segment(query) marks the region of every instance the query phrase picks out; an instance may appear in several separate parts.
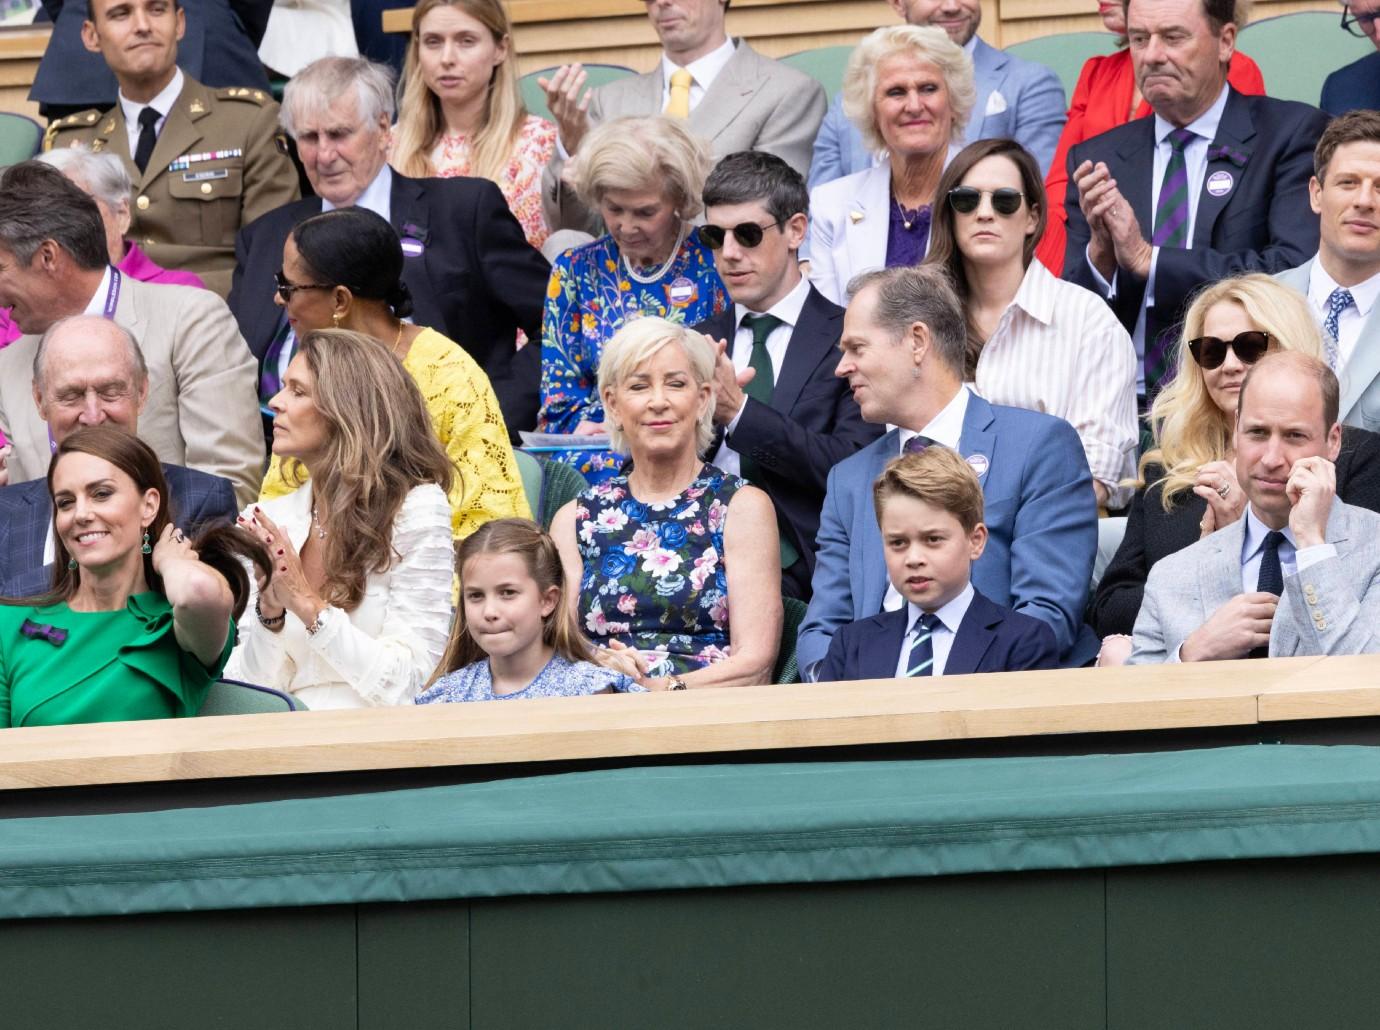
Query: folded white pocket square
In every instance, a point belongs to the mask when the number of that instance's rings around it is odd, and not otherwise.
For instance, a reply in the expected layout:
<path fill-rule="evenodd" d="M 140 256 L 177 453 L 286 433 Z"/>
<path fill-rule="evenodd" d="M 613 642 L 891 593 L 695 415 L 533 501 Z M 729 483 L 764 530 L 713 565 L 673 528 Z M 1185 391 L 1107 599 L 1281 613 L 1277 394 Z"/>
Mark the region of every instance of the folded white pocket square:
<path fill-rule="evenodd" d="M 991 116 L 1003 113 L 1009 108 L 1003 95 L 998 91 L 993 91 L 988 97 L 984 116 Z"/>

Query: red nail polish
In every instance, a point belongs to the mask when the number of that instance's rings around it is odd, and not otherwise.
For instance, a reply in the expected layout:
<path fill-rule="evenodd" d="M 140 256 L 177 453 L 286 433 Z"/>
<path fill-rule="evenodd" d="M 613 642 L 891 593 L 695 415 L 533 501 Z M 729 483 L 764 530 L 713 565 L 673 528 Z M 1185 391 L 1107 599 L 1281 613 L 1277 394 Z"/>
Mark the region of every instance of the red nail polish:
<path fill-rule="evenodd" d="M 278 549 L 276 553 L 280 556 L 284 554 L 284 550 L 280 548 L 281 549 Z"/>

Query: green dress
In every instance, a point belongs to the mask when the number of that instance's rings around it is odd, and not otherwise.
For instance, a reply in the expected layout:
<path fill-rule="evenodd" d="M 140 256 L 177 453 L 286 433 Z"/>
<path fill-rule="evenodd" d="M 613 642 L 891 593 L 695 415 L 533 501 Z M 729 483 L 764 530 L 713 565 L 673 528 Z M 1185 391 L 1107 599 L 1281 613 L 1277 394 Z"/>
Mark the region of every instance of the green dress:
<path fill-rule="evenodd" d="M 170 604 L 160 593 L 148 592 L 131 596 L 123 610 L 104 612 L 73 612 L 65 603 L 39 608 L 27 606 L 0 606 L 0 727 L 51 725 L 193 716 L 199 711 L 209 688 L 227 663 L 236 635 L 232 620 L 223 650 L 210 670 L 177 644 Z M 65 630 L 66 638 L 59 645 L 56 641 Z"/>

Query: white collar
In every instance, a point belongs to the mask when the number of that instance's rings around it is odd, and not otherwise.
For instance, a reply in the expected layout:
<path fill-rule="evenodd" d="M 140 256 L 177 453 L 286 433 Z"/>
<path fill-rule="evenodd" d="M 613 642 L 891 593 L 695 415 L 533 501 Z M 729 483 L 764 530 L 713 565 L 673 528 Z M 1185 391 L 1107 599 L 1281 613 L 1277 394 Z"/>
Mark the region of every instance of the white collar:
<path fill-rule="evenodd" d="M 1230 86 L 1225 84 L 1215 102 L 1200 116 L 1183 128 L 1191 130 L 1195 135 L 1209 142 L 1215 139 L 1230 91 Z M 1155 135 L 1156 145 L 1162 144 L 1171 132 L 1178 128 L 1156 113 L 1154 117 Z"/>
<path fill-rule="evenodd" d="M 958 450 L 970 394 L 967 386 L 962 386 L 949 403 L 923 427 L 918 431 L 899 427 L 899 453 L 904 453 L 907 442 L 916 435 L 924 435 L 936 443 Z"/>
<path fill-rule="evenodd" d="M 793 329 L 798 324 L 810 286 L 809 280 L 802 276 L 796 286 L 766 312 L 756 312 L 760 314 L 771 314 Z M 741 327 L 744 316 L 752 312 L 742 304 L 735 304 L 735 330 Z"/>
<path fill-rule="evenodd" d="M 707 90 L 733 56 L 736 50 L 733 37 L 727 36 L 724 43 L 713 51 L 698 58 L 683 67 L 690 72 L 695 83 L 703 90 Z M 672 74 L 681 67 L 673 63 L 663 50 L 662 57 L 662 70 L 664 82 L 669 86 Z"/>
<path fill-rule="evenodd" d="M 1052 324 L 1054 309 L 1055 278 L 1043 265 L 1039 260 L 1032 260 L 1026 271 L 1012 304 L 1043 325 L 1048 326 Z"/>
<path fill-rule="evenodd" d="M 970 59 L 974 59 L 978 40 L 978 37 L 975 31 L 968 41 L 960 48 L 968 55 Z"/>
<path fill-rule="evenodd" d="M 374 179 L 351 205 L 367 209 L 387 220 L 391 220 L 391 194 L 392 174 L 390 166 L 385 162 Z M 322 197 L 322 212 L 336 210 L 336 205 Z"/>
<path fill-rule="evenodd" d="M 970 580 L 962 592 L 933 613 L 950 633 L 956 633 L 974 597 L 975 591 Z M 908 635 L 912 633 L 918 620 L 925 611 L 913 602 L 907 602 L 908 615 L 907 630 Z"/>
<path fill-rule="evenodd" d="M 112 282 L 112 266 L 106 265 L 101 280 L 82 314 L 97 316 L 104 316 L 106 302 Z"/>
<path fill-rule="evenodd" d="M 1255 513 L 1252 507 L 1248 502 L 1245 514 L 1245 526 L 1241 558 L 1243 564 L 1254 556 L 1263 546 L 1266 536 L 1273 531 Z M 1296 551 L 1297 545 L 1291 529 L 1287 525 L 1281 530 L 1290 547 Z"/>
<path fill-rule="evenodd" d="M 148 103 L 140 103 L 130 100 L 120 91 L 119 101 L 127 126 L 137 126 L 139 115 L 146 107 L 154 107 L 162 119 L 167 117 L 183 88 L 185 79 L 181 69 L 175 66 L 175 73 L 169 84 Z"/>
<path fill-rule="evenodd" d="M 1326 312 L 1329 299 L 1333 291 L 1340 286 L 1325 269 L 1319 256 L 1312 262 L 1309 275 L 1308 296 L 1310 301 L 1316 309 Z M 1367 317 L 1380 294 L 1380 271 L 1365 280 L 1348 288 L 1360 317 Z"/>

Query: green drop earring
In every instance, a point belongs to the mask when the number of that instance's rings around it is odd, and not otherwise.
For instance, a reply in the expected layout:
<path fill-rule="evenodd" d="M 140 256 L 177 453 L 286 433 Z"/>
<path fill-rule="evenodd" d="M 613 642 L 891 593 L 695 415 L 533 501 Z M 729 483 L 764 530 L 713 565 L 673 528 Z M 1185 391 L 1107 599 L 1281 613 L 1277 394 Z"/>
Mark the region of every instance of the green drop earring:
<path fill-rule="evenodd" d="M 78 565 L 74 558 L 69 557 L 67 567 L 69 571 L 74 571 L 77 569 Z"/>
<path fill-rule="evenodd" d="M 152 554 L 152 547 L 150 543 L 150 536 L 148 531 L 144 531 L 141 549 L 142 554 L 147 555 Z"/>

